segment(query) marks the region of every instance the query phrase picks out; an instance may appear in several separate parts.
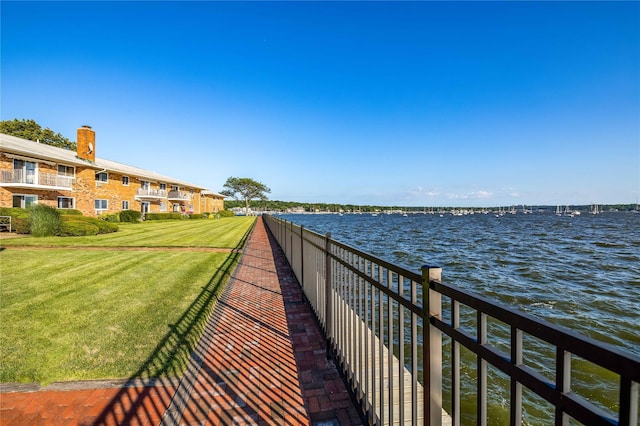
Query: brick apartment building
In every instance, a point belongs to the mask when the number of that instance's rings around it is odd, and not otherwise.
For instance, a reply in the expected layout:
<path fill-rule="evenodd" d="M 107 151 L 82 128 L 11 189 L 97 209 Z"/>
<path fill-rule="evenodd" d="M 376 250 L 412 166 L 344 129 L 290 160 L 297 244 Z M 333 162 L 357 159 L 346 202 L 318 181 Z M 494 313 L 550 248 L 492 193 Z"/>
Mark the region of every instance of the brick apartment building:
<path fill-rule="evenodd" d="M 193 213 L 216 212 L 224 209 L 223 195 L 210 191 L 203 187 L 158 174 L 150 171 L 95 157 L 96 147 L 95 132 L 88 126 L 82 126 L 77 133 L 77 148 L 76 152 L 0 133 L 0 207 L 27 207 L 35 202 L 63 209 L 79 209 L 86 217 L 126 210 L 137 210 L 143 212 L 172 212 Z"/>

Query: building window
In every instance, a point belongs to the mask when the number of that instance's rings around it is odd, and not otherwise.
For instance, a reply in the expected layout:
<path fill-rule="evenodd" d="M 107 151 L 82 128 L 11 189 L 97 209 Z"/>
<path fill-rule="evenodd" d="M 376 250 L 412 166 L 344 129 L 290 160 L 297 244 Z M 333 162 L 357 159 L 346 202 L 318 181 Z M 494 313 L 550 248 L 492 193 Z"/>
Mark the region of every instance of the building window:
<path fill-rule="evenodd" d="M 104 199 L 96 199 L 95 202 L 95 209 L 98 214 L 102 213 L 104 211 L 108 210 L 108 200 Z"/>
<path fill-rule="evenodd" d="M 171 187 L 171 191 L 179 191 L 179 187 L 175 185 L 172 185 Z"/>
<path fill-rule="evenodd" d="M 12 200 L 12 207 L 19 208 L 27 208 L 34 204 L 37 204 L 37 195 L 13 195 Z"/>
<path fill-rule="evenodd" d="M 71 209 L 75 208 L 75 202 L 74 198 L 68 197 L 57 197 L 57 208 L 62 209 Z"/>
<path fill-rule="evenodd" d="M 125 186 L 129 186 L 129 177 L 127 176 L 122 176 L 122 185 Z"/>
<path fill-rule="evenodd" d="M 176 203 L 174 203 L 173 206 L 173 212 L 180 212 L 180 204 Z"/>
<path fill-rule="evenodd" d="M 75 167 L 71 166 L 62 165 L 58 165 L 58 174 L 59 176 L 72 177 L 72 179 L 75 175 Z"/>
<path fill-rule="evenodd" d="M 159 189 L 162 190 L 166 190 L 166 183 L 160 183 L 159 185 Z"/>
<path fill-rule="evenodd" d="M 167 211 L 167 203 L 165 202 L 160 202 L 160 211 L 163 212 Z"/>
<path fill-rule="evenodd" d="M 96 182 L 108 182 L 108 173 L 106 172 L 95 173 L 95 178 Z"/>
<path fill-rule="evenodd" d="M 129 201 L 127 200 L 123 200 L 122 203 L 122 210 L 129 210 Z"/>
<path fill-rule="evenodd" d="M 36 184 L 37 163 L 18 159 L 13 159 L 14 173 L 14 179 L 17 179 L 17 182 L 29 184 Z"/>
<path fill-rule="evenodd" d="M 140 181 L 140 185 L 142 189 L 146 189 L 146 190 L 150 189 L 150 182 L 146 181 Z"/>
<path fill-rule="evenodd" d="M 194 189 L 190 189 L 189 191 L 192 196 L 194 193 Z"/>

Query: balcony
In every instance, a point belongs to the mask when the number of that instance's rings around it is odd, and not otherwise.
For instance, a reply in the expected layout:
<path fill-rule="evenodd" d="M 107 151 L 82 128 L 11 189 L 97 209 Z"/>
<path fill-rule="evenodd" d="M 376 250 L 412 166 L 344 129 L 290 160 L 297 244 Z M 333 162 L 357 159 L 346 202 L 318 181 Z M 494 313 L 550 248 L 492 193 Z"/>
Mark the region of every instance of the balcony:
<path fill-rule="evenodd" d="M 163 199 L 166 199 L 167 195 L 167 190 L 154 189 L 138 188 L 136 191 L 135 198 L 136 200 L 151 201 Z"/>
<path fill-rule="evenodd" d="M 173 191 L 170 191 L 168 195 L 168 199 L 171 201 L 188 201 L 192 200 L 193 196 L 194 195 L 188 192 L 172 190 Z"/>
<path fill-rule="evenodd" d="M 0 174 L 0 186 L 27 189 L 56 190 L 72 190 L 75 177 L 63 176 L 49 173 L 37 172 L 29 170 L 26 172 L 20 169 L 2 170 Z"/>

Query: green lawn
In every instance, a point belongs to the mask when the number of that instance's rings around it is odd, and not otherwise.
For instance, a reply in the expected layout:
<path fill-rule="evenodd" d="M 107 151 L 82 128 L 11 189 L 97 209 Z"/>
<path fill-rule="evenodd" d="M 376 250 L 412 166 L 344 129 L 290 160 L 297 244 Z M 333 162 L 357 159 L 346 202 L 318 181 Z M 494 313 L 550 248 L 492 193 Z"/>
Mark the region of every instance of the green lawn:
<path fill-rule="evenodd" d="M 218 220 L 198 220 L 124 225 L 119 233 L 81 238 L 25 238 L 4 240 L 0 243 L 68 246 L 68 240 L 75 240 L 76 246 L 105 246 L 105 250 L 88 250 L 63 248 L 39 249 L 3 249 L 0 253 L 0 382 L 36 382 L 47 384 L 55 381 L 180 375 L 215 300 L 215 296 L 226 283 L 241 254 L 234 252 L 122 250 L 118 247 L 162 246 L 207 247 L 237 247 L 253 223 L 253 218 L 226 218 Z"/>
<path fill-rule="evenodd" d="M 119 231 L 114 233 L 83 237 L 32 237 L 28 236 L 20 238 L 0 239 L 0 246 L 28 245 L 33 246 L 74 246 L 82 247 L 91 246 L 114 247 L 202 247 L 233 248 L 238 243 L 239 239 L 256 218 L 243 216 L 217 219 L 201 219 L 162 221 L 149 221 L 142 223 L 119 223 Z"/>

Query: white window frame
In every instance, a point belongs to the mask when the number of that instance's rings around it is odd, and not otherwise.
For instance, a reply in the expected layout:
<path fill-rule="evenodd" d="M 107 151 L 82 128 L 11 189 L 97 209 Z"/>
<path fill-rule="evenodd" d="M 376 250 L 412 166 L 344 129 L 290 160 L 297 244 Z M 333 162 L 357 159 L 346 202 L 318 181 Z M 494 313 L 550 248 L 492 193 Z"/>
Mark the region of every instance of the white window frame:
<path fill-rule="evenodd" d="M 33 194 L 12 194 L 12 207 L 13 205 L 13 201 L 15 197 L 21 197 L 21 206 L 18 208 L 27 208 L 31 205 L 34 204 L 38 204 L 38 196 Z M 33 200 L 28 206 L 26 203 L 26 197 L 33 198 Z"/>
<path fill-rule="evenodd" d="M 57 172 L 58 176 L 62 176 L 66 177 L 75 178 L 75 166 L 71 166 L 64 164 L 58 164 L 57 167 Z M 62 167 L 65 169 L 63 173 L 61 173 L 60 168 Z M 71 174 L 68 173 L 69 169 L 71 170 Z"/>
<path fill-rule="evenodd" d="M 176 185 L 171 185 L 171 191 L 180 191 L 180 187 Z"/>
<path fill-rule="evenodd" d="M 108 177 L 108 172 L 104 171 L 106 172 L 103 172 L 95 173 L 95 179 L 97 183 L 108 183 L 109 178 Z M 101 179 L 100 178 L 103 174 L 105 176 L 105 180 Z"/>
<path fill-rule="evenodd" d="M 159 211 L 162 212 L 166 212 L 167 210 L 167 203 L 163 201 L 160 202 Z"/>
<path fill-rule="evenodd" d="M 151 183 L 148 181 L 141 180 L 140 183 L 140 185 L 141 189 L 145 189 L 147 190 L 151 189 Z"/>
<path fill-rule="evenodd" d="M 181 212 L 180 205 L 179 203 L 173 203 L 173 212 Z"/>
<path fill-rule="evenodd" d="M 166 183 L 160 183 L 159 185 L 159 189 L 162 190 L 166 190 L 166 185 L 167 187 Z"/>
<path fill-rule="evenodd" d="M 37 184 L 38 180 L 39 163 L 37 162 L 23 159 L 13 158 L 13 171 L 19 171 L 22 175 L 22 181 L 27 184 Z M 22 167 L 16 167 L 16 162 L 22 162 Z M 29 164 L 33 164 L 33 169 L 28 167 Z M 19 193 L 15 195 L 20 195 Z"/>
<path fill-rule="evenodd" d="M 70 197 L 58 196 L 57 199 L 57 208 L 60 209 L 75 209 L 76 203 L 75 199 L 74 197 Z M 60 201 L 63 199 L 70 200 L 71 202 L 71 207 L 61 207 L 60 205 Z"/>
<path fill-rule="evenodd" d="M 94 207 L 97 214 L 100 214 L 104 212 L 104 211 L 108 211 L 108 200 L 106 199 L 95 199 L 94 202 Z M 98 202 L 100 202 L 100 206 L 98 206 Z M 103 208 L 102 206 L 103 204 L 104 206 Z"/>
<path fill-rule="evenodd" d="M 130 205 L 129 200 L 123 200 L 122 203 L 122 210 L 128 210 L 130 209 Z"/>
<path fill-rule="evenodd" d="M 123 175 L 122 178 L 122 185 L 125 186 L 129 186 L 130 182 L 130 180 L 129 176 Z"/>

